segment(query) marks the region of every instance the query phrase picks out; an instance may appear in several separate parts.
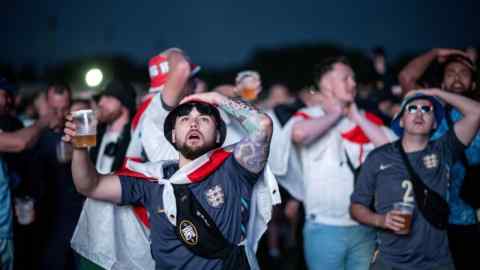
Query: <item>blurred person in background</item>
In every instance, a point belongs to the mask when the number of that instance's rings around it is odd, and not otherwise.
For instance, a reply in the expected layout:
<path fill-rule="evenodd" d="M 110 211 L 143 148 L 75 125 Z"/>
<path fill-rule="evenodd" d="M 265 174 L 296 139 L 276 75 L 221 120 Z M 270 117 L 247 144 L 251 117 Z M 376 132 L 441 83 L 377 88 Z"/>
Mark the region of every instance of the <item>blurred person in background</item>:
<path fill-rule="evenodd" d="M 135 103 L 136 97 L 135 91 L 133 87 L 130 83 L 120 80 L 115 79 L 108 83 L 105 88 L 100 94 L 98 104 L 97 119 L 98 117 L 97 138 L 97 145 L 89 149 L 90 158 L 94 163 L 98 172 L 102 174 L 108 174 L 116 171 L 120 169 L 124 162 L 127 149 L 130 142 L 131 134 L 131 121 L 136 109 Z M 103 206 L 104 202 L 96 201 L 92 199 L 87 199 L 83 206 L 82 215 L 86 215 L 89 211 L 93 211 Z M 100 268 L 82 256 L 80 259 L 80 269 L 96 269 Z M 76 230 L 81 230 L 84 228 L 79 228 Z M 74 234 L 73 238 L 78 237 Z M 83 223 L 79 223 L 81 227 Z"/>
<path fill-rule="evenodd" d="M 371 65 L 369 69 L 369 80 L 365 83 L 359 84 L 357 88 L 358 92 L 356 99 L 358 107 L 375 114 L 381 118 L 384 123 L 389 124 L 396 112 L 398 112 L 399 105 L 401 101 L 401 97 L 395 92 L 398 87 L 395 81 L 395 77 L 392 72 L 388 64 L 386 52 L 383 47 L 374 47 L 370 53 L 370 61 Z"/>
<path fill-rule="evenodd" d="M 279 83 L 277 83 L 272 85 L 269 89 L 268 94 L 265 100 L 262 101 L 262 103 L 261 107 L 265 109 L 266 110 L 270 110 L 279 105 L 292 103 L 294 99 L 294 98 L 291 94 L 289 89 L 285 84 Z"/>
<path fill-rule="evenodd" d="M 15 156 L 9 156 L 8 153 L 20 153 L 34 146 L 38 139 L 41 133 L 51 125 L 56 125 L 59 119 L 55 119 L 52 113 L 46 113 L 37 121 L 29 127 L 23 128 L 10 124 L 12 115 L 12 101 L 15 94 L 15 87 L 4 78 L 0 76 L 0 113 L 1 123 L 0 132 L 0 269 L 5 270 L 13 270 L 14 260 L 13 216 L 11 192 L 15 181 L 13 171 L 15 164 L 9 165 L 6 160 L 16 160 Z M 29 257 L 18 256 L 15 264 L 21 265 L 22 261 L 28 259 L 32 259 Z M 23 254 L 23 247 L 19 247 L 20 253 L 16 250 L 15 254 Z M 25 170 L 25 166 L 21 169 Z"/>
<path fill-rule="evenodd" d="M 90 149 L 91 160 L 96 164 L 97 170 L 102 174 L 106 174 L 119 170 L 123 164 L 128 146 L 130 142 L 130 124 L 136 110 L 135 101 L 136 94 L 134 88 L 127 82 L 119 80 L 114 80 L 109 83 L 101 94 L 98 104 L 98 113 L 97 115 L 99 124 L 97 128 L 97 137 L 98 145 Z"/>
<path fill-rule="evenodd" d="M 317 93 L 320 104 L 300 110 L 286 125 L 284 134 L 298 147 L 303 177 L 297 183 L 303 186 L 306 215 L 305 219 L 304 238 L 305 257 L 309 269 L 368 269 L 375 245 L 375 234 L 373 230 L 354 221 L 349 214 L 350 198 L 356 173 L 368 154 L 376 147 L 387 143 L 395 138 L 394 134 L 382 124 L 381 120 L 374 115 L 358 110 L 354 101 L 356 94 L 356 81 L 350 64 L 344 56 L 326 58 L 315 67 L 314 78 L 319 93 Z M 293 145 L 285 139 L 286 150 L 281 150 L 285 156 L 293 153 Z M 272 156 L 279 155 L 274 153 L 272 148 Z"/>
<path fill-rule="evenodd" d="M 447 58 L 455 55 L 462 56 L 467 59 L 467 55 L 462 51 L 457 49 L 443 48 L 435 48 L 425 53 L 420 55 L 412 60 L 400 71 L 398 75 L 398 79 L 402 88 L 403 93 L 405 94 L 414 89 L 418 89 L 425 88 L 425 85 L 422 84 L 420 80 L 429 67 L 436 62 L 439 63 L 444 63 Z M 438 80 L 442 81 L 441 78 L 435 78 Z"/>
<path fill-rule="evenodd" d="M 28 165 L 29 177 L 32 181 L 30 189 L 35 200 L 35 241 L 41 249 L 37 251 L 39 269 L 75 269 L 74 254 L 69 244 L 82 207 L 84 198 L 74 189 L 70 165 L 71 153 L 61 140 L 61 132 L 63 128 L 63 121 L 42 132 L 30 155 L 32 160 Z M 56 119 L 63 119 L 70 110 L 71 98 L 71 90 L 67 83 L 57 81 L 49 84 L 45 91 L 45 100 Z"/>

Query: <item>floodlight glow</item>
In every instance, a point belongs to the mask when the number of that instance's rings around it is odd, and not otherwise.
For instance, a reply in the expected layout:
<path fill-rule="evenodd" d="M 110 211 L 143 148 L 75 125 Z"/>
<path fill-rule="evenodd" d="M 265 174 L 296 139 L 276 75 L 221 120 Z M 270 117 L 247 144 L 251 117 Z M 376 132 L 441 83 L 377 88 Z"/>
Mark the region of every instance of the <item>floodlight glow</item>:
<path fill-rule="evenodd" d="M 101 70 L 97 68 L 92 68 L 94 69 L 90 69 L 86 74 L 85 79 L 86 84 L 90 87 L 94 87 L 99 86 L 103 79 L 103 74 Z"/>

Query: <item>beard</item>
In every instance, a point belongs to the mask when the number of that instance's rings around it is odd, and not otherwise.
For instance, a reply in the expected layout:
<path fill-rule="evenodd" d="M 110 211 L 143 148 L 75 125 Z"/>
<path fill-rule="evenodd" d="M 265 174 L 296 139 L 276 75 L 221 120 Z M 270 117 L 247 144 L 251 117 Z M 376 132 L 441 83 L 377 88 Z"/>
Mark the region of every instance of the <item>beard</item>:
<path fill-rule="evenodd" d="M 447 86 L 447 91 L 458 94 L 464 94 L 469 91 L 471 87 L 467 87 L 466 85 L 459 81 L 456 81 L 453 83 L 448 87 Z"/>
<path fill-rule="evenodd" d="M 104 109 L 100 108 L 98 117 L 98 121 L 101 123 L 109 124 L 114 122 L 116 120 L 121 116 L 121 112 L 119 111 L 108 111 Z"/>
<path fill-rule="evenodd" d="M 184 157 L 190 160 L 193 160 L 210 151 L 216 148 L 215 144 L 208 145 L 204 145 L 200 147 L 190 147 L 185 143 L 182 145 L 177 145 L 177 149 L 182 155 Z"/>

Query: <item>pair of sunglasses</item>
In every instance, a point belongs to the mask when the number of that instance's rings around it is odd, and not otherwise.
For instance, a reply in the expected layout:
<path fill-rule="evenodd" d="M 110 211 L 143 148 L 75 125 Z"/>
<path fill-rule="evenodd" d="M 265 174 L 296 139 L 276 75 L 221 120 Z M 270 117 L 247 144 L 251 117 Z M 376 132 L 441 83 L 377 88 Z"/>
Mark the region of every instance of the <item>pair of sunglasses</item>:
<path fill-rule="evenodd" d="M 413 114 L 417 113 L 417 112 L 419 109 L 422 114 L 426 114 L 429 113 L 433 111 L 433 106 L 427 105 L 423 105 L 409 104 L 411 105 L 407 105 L 406 110 L 408 113 Z"/>

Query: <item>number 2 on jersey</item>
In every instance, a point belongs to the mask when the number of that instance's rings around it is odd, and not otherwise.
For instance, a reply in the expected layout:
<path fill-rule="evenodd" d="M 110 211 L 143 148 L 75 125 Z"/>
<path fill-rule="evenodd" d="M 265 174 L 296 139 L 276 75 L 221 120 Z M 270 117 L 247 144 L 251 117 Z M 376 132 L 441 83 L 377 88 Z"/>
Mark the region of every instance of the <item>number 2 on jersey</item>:
<path fill-rule="evenodd" d="M 401 185 L 405 190 L 405 192 L 403 196 L 403 202 L 414 202 L 413 189 L 413 185 L 411 181 L 409 180 L 404 180 Z"/>

